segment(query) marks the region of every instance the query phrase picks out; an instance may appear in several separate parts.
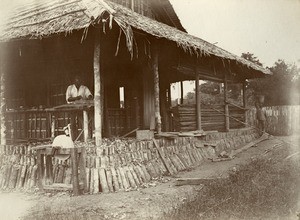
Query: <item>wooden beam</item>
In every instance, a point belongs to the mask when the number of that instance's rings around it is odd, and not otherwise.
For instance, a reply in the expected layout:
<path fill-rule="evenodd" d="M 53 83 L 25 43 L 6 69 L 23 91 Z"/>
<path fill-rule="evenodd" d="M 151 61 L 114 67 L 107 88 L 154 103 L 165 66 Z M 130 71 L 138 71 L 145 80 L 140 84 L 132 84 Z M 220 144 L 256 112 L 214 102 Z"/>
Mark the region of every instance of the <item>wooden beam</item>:
<path fill-rule="evenodd" d="M 95 29 L 94 44 L 94 59 L 93 63 L 94 71 L 94 115 L 95 135 L 95 142 L 96 146 L 100 146 L 102 139 L 102 112 L 101 91 L 101 87 L 100 66 L 100 31 L 99 29 Z"/>
<path fill-rule="evenodd" d="M 196 73 L 195 87 L 196 91 L 196 110 L 197 126 L 197 130 L 201 130 L 202 129 L 201 120 L 201 95 L 200 86 L 200 82 L 199 78 L 200 80 L 199 74 Z"/>
<path fill-rule="evenodd" d="M 155 119 L 156 129 L 158 133 L 161 133 L 161 124 L 160 105 L 160 96 L 159 89 L 160 91 L 159 84 L 159 78 L 158 59 L 158 49 L 156 43 L 157 42 L 153 42 L 152 53 L 152 58 L 151 56 L 152 62 L 152 68 L 154 80 L 154 91 L 155 109 Z"/>
<path fill-rule="evenodd" d="M 228 92 L 227 94 L 228 87 L 227 74 L 225 71 L 224 78 L 224 104 L 225 108 L 224 106 L 225 118 L 225 128 L 226 132 L 228 132 L 230 127 L 229 120 L 229 115 L 228 98 Z"/>

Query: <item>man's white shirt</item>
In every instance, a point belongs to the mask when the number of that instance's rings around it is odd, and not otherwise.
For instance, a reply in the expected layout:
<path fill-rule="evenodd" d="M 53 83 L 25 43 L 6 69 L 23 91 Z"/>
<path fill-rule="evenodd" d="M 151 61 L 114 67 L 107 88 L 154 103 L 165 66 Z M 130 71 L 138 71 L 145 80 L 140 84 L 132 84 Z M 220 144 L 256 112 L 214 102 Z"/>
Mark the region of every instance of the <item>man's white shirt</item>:
<path fill-rule="evenodd" d="M 72 103 L 67 100 L 71 97 L 83 96 L 82 97 L 83 100 L 87 100 L 90 95 L 92 95 L 90 91 L 87 86 L 81 85 L 78 90 L 74 83 L 73 85 L 68 86 L 66 93 L 66 99 L 67 103 Z"/>

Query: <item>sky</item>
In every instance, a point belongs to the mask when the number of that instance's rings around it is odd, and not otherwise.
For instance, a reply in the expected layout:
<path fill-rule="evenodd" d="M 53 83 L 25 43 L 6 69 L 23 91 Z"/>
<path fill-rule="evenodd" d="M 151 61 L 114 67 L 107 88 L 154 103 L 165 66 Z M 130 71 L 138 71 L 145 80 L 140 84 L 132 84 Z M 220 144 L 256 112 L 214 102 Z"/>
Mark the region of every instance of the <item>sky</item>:
<path fill-rule="evenodd" d="M 300 0 L 170 0 L 177 14 L 183 25 L 189 33 L 205 40 L 211 43 L 217 43 L 216 45 L 237 55 L 241 55 L 244 51 L 252 53 L 266 66 L 271 66 L 279 59 L 283 59 L 289 63 L 294 63 L 300 67 Z"/>

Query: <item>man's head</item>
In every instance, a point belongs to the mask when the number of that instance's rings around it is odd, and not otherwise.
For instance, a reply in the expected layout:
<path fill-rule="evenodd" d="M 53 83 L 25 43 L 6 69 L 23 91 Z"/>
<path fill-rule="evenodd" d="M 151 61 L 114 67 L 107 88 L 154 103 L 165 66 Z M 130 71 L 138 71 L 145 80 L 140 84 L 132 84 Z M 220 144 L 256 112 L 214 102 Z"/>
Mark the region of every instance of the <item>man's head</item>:
<path fill-rule="evenodd" d="M 76 74 L 74 77 L 74 81 L 73 82 L 77 87 L 81 86 L 82 82 L 81 78 L 79 74 Z"/>

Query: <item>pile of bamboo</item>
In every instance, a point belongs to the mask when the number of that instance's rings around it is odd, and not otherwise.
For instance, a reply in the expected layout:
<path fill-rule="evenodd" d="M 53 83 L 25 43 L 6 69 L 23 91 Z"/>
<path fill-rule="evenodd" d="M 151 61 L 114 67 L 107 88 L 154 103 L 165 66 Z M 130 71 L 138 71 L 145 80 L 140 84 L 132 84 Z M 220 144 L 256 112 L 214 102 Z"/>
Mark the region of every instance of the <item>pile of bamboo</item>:
<path fill-rule="evenodd" d="M 251 141 L 258 137 L 254 130 L 247 129 L 243 130 L 238 130 L 225 133 L 210 133 L 205 137 L 180 137 L 173 139 L 167 139 L 163 138 L 154 140 L 118 139 L 112 140 L 104 139 L 101 147 L 95 147 L 91 144 L 77 143 L 77 146 L 85 146 L 86 152 L 85 160 L 83 164 L 85 172 L 85 179 L 79 174 L 81 185 L 86 179 L 86 192 L 93 194 L 101 192 L 107 193 L 113 192 L 134 190 L 141 187 L 147 187 L 151 181 L 166 175 L 173 175 L 179 172 L 198 165 L 206 159 L 215 157 L 220 152 L 224 150 L 234 149 Z M 37 166 L 37 156 L 30 146 L 5 146 L 1 148 L 0 157 L 0 185 L 1 189 L 31 189 L 36 187 L 38 183 Z M 64 161 L 50 155 L 44 155 L 42 170 L 43 186 L 50 186 L 55 183 L 69 185 L 72 183 L 72 172 L 70 160 Z"/>
<path fill-rule="evenodd" d="M 0 189 L 23 189 L 27 190 L 35 187 L 37 183 L 37 166 L 35 163 L 35 158 L 32 151 L 31 152 L 30 146 L 2 146 L 1 150 L 0 159 Z"/>

